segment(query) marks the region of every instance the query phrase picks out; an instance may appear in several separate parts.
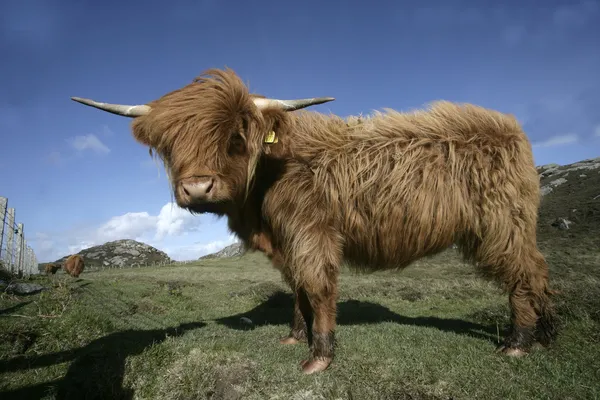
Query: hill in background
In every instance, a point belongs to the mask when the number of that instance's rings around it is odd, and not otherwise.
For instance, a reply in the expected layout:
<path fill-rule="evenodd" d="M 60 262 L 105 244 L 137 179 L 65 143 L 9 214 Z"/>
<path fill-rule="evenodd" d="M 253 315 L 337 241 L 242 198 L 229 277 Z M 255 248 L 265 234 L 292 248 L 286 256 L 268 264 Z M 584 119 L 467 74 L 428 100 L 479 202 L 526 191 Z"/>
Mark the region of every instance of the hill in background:
<path fill-rule="evenodd" d="M 539 235 L 541 240 L 550 240 L 557 236 L 557 227 L 560 232 L 557 237 L 580 237 L 592 239 L 594 234 L 600 247 L 600 194 L 600 157 L 562 166 L 551 164 L 538 167 L 540 174 L 540 180 L 542 197 L 539 218 Z"/>
<path fill-rule="evenodd" d="M 172 262 L 171 258 L 164 252 L 144 243 L 128 239 L 109 242 L 82 250 L 77 253 L 83 257 L 86 267 L 106 267 L 111 268 L 128 267 L 138 265 L 146 265 L 158 263 L 168 263 Z M 63 263 L 69 255 L 67 255 L 55 261 L 55 263 Z M 38 267 L 42 272 L 44 267 L 47 263 L 41 263 Z"/>
<path fill-rule="evenodd" d="M 205 259 L 222 258 L 237 257 L 245 255 L 246 253 L 242 243 L 236 242 L 214 253 L 203 256 L 199 258 L 200 260 Z"/>

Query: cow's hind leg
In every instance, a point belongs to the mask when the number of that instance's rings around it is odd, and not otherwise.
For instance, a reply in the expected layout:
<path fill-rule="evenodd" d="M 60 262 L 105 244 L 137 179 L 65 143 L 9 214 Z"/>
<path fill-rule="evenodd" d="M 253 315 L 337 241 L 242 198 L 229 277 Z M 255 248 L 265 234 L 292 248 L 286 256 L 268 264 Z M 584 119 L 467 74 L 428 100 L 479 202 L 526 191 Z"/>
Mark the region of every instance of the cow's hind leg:
<path fill-rule="evenodd" d="M 511 331 L 498 350 L 508 355 L 521 355 L 529 351 L 536 341 L 544 346 L 549 346 L 556 336 L 555 314 L 550 297 L 550 291 L 548 283 L 548 266 L 543 256 L 535 246 L 527 251 L 522 251 L 522 257 L 523 261 L 516 271 L 509 271 L 509 279 L 504 280 L 510 287 L 509 301 L 511 309 Z"/>
<path fill-rule="evenodd" d="M 554 310 L 550 299 L 550 292 L 548 284 L 548 267 L 544 258 L 535 245 L 535 236 L 532 235 L 521 243 L 515 240 L 503 242 L 500 237 L 491 238 L 493 243 L 483 243 L 478 250 L 480 264 L 500 280 L 509 293 L 509 301 L 511 312 L 511 328 L 503 343 L 496 350 L 512 357 L 527 354 L 536 340 L 545 346 L 549 345 L 556 335 Z"/>

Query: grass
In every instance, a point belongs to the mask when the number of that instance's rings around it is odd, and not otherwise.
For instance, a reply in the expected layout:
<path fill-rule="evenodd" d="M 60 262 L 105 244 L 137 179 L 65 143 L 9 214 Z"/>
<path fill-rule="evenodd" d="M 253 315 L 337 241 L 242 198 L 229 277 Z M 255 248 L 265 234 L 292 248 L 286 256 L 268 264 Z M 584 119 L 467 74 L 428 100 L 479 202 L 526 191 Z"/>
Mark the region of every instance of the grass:
<path fill-rule="evenodd" d="M 49 289 L 37 295 L 20 297 L 4 294 L 0 298 L 0 398 L 208 399 L 583 399 L 600 398 L 600 251 L 591 238 L 574 241 L 561 249 L 553 246 L 544 250 L 552 267 L 553 285 L 563 293 L 556 299 L 562 325 L 560 338 L 552 348 L 536 351 L 523 359 L 511 359 L 493 353 L 509 317 L 507 298 L 494 284 L 479 277 L 471 267 L 460 262 L 454 250 L 418 262 L 403 272 L 360 275 L 347 271 L 342 272 L 337 335 L 339 341 L 333 366 L 324 373 L 309 376 L 301 375 L 298 363 L 308 354 L 307 345 L 283 346 L 276 339 L 288 332 L 292 303 L 292 296 L 263 256 L 254 253 L 241 258 L 204 260 L 196 263 L 155 268 L 110 270 L 84 273 L 79 280 L 64 275 L 34 278 Z"/>

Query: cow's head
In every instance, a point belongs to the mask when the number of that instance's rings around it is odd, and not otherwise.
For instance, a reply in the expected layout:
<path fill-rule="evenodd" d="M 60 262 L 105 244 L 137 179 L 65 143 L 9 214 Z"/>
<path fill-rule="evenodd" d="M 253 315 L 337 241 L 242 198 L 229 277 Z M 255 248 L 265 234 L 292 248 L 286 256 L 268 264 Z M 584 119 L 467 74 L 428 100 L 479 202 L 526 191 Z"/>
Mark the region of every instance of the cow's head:
<path fill-rule="evenodd" d="M 287 111 L 291 111 L 334 100 L 333 98 L 318 98 L 294 100 L 278 100 L 250 94 L 247 88 L 234 72 L 228 69 L 224 71 L 212 69 L 208 71 L 187 85 L 145 105 L 121 105 L 96 102 L 92 100 L 73 97 L 75 101 L 119 115 L 133 118 L 132 129 L 135 139 L 145 145 L 162 159 L 167 170 L 176 202 L 181 207 L 197 213 L 210 212 L 221 214 L 226 212 L 228 205 L 244 197 L 252 180 L 257 160 L 268 144 L 270 131 L 277 125 L 275 116 L 279 113 L 280 117 Z"/>

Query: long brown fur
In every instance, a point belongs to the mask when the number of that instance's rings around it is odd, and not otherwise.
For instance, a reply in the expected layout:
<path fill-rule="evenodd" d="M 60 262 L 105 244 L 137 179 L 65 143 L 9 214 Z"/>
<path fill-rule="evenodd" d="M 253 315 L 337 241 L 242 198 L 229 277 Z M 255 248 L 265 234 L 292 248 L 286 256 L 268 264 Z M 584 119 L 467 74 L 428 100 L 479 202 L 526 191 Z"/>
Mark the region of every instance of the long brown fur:
<path fill-rule="evenodd" d="M 60 268 L 60 267 L 53 263 L 49 263 L 44 266 L 44 269 L 45 273 L 49 275 L 50 274 L 54 275 Z"/>
<path fill-rule="evenodd" d="M 549 296 L 548 265 L 536 245 L 536 226 L 539 201 L 539 179 L 534 164 L 530 143 L 515 117 L 473 105 L 438 101 L 427 109 L 406 113 L 389 110 L 366 117 L 348 119 L 306 111 L 288 113 L 273 109 L 260 111 L 252 104 L 252 95 L 232 70 L 210 70 L 190 84 L 149 103 L 153 111 L 132 121 L 133 136 L 165 161 L 177 203 L 195 213 L 209 212 L 228 217 L 229 228 L 242 239 L 247 247 L 265 252 L 297 295 L 293 327 L 306 326 L 313 364 L 320 360 L 327 364 L 332 358 L 339 268 L 344 259 L 356 268 L 371 271 L 405 267 L 418 258 L 445 250 L 453 243 L 457 243 L 465 258 L 502 283 L 510 295 L 513 329 L 504 346 L 514 349 L 527 349 L 537 324 L 537 338 L 547 344 L 554 336 L 553 313 Z M 186 204 L 177 183 L 182 179 L 205 175 L 217 176 L 223 184 L 213 204 Z M 279 142 L 272 144 L 263 143 L 268 131 L 275 130 Z M 301 338 L 298 328 L 292 336 Z M 307 324 L 297 320 L 301 314 Z"/>
<path fill-rule="evenodd" d="M 83 272 L 84 268 L 84 261 L 82 256 L 78 254 L 74 254 L 69 256 L 65 261 L 63 265 L 64 271 L 73 277 L 78 278 L 81 273 Z"/>

